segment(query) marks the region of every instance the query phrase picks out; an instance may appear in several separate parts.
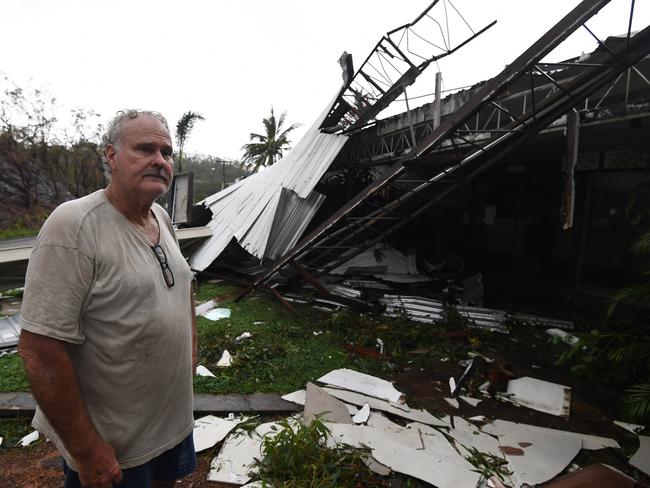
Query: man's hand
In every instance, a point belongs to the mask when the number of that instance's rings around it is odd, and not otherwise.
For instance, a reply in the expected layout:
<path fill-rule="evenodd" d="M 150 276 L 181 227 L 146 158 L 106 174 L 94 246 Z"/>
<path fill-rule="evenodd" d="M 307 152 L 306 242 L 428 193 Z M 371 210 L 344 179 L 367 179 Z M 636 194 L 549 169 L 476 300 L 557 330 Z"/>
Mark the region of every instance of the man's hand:
<path fill-rule="evenodd" d="M 67 351 L 67 345 L 62 341 L 30 332 L 23 329 L 20 337 L 19 352 L 24 362 L 26 371 L 36 400 L 48 420 L 77 464 L 82 486 L 96 488 L 113 488 L 113 482 L 120 482 L 122 475 L 113 448 L 104 441 L 95 428 L 82 401 L 75 371 Z"/>
<path fill-rule="evenodd" d="M 86 488 L 113 488 L 114 484 L 119 484 L 122 480 L 122 472 L 116 459 L 113 447 L 102 441 L 93 446 L 93 448 L 86 454 L 75 459 L 77 464 L 78 474 L 82 487 Z"/>

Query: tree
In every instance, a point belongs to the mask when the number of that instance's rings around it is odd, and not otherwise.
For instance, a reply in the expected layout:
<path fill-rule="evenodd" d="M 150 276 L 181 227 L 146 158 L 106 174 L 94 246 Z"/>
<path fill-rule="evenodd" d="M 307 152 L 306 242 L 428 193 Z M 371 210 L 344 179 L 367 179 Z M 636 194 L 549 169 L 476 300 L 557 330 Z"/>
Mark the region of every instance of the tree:
<path fill-rule="evenodd" d="M 243 145 L 242 150 L 244 151 L 242 164 L 252 168 L 251 172 L 256 172 L 260 166 L 269 166 L 274 164 L 277 160 L 281 158 L 284 151 L 290 148 L 290 142 L 288 138 L 288 134 L 301 125 L 296 123 L 282 131 L 286 116 L 286 112 L 283 112 L 277 120 L 272 107 L 270 117 L 263 119 L 265 134 L 250 133 L 250 140 L 253 141 Z"/>
<path fill-rule="evenodd" d="M 197 120 L 205 120 L 203 116 L 196 112 L 188 111 L 182 115 L 176 126 L 176 139 L 178 146 L 178 158 L 179 172 L 182 171 L 182 167 L 183 151 L 185 143 L 189 135 L 193 128 L 194 124 Z"/>
<path fill-rule="evenodd" d="M 99 115 L 90 110 L 74 109 L 70 111 L 71 119 L 61 122 L 55 114 L 65 112 L 57 103 L 55 98 L 40 89 L 22 89 L 6 77 L 0 79 L 0 187 L 4 193 L 0 206 L 0 222 L 4 222 L 19 208 L 22 217 L 32 213 L 40 215 L 43 209 L 47 210 L 67 199 L 89 194 L 102 186 L 100 139 L 101 128 L 96 122 Z"/>

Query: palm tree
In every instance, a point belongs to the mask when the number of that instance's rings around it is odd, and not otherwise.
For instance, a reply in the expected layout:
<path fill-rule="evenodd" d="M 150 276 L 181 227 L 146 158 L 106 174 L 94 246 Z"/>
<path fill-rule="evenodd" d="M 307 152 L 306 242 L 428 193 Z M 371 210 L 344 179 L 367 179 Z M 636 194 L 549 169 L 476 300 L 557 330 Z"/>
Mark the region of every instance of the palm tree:
<path fill-rule="evenodd" d="M 182 115 L 176 126 L 176 139 L 178 146 L 179 155 L 178 156 L 179 172 L 182 171 L 182 162 L 184 145 L 193 127 L 196 120 L 205 120 L 203 116 L 196 112 L 188 111 Z"/>
<path fill-rule="evenodd" d="M 260 166 L 269 166 L 273 164 L 282 157 L 284 150 L 289 149 L 290 142 L 288 138 L 288 134 L 301 125 L 296 123 L 283 130 L 283 126 L 286 118 L 286 112 L 283 112 L 277 120 L 272 107 L 270 117 L 263 119 L 265 134 L 250 133 L 250 142 L 242 146 L 243 153 L 242 165 L 246 165 L 252 168 L 253 173 L 257 171 Z"/>

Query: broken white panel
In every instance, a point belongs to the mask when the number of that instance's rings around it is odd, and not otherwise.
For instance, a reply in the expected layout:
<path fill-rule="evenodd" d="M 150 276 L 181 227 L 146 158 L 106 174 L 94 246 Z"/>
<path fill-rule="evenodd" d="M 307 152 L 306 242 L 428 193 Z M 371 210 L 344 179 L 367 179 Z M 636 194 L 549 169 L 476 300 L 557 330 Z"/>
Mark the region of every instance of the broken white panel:
<path fill-rule="evenodd" d="M 479 353 L 472 351 L 470 351 L 467 353 L 470 358 L 481 357 L 488 363 L 492 363 L 496 361 L 494 360 L 496 359 L 490 358 Z"/>
<path fill-rule="evenodd" d="M 474 448 L 482 452 L 488 453 L 498 457 L 504 457 L 499 447 L 499 441 L 490 435 L 481 431 L 478 427 L 461 417 L 454 416 L 453 427 L 449 415 L 443 419 L 449 427 L 447 434 L 454 439 L 455 442 L 469 451 L 470 448 Z"/>
<path fill-rule="evenodd" d="M 410 431 L 399 426 L 395 429 L 391 429 L 385 430 L 381 428 L 359 425 L 337 424 L 326 424 L 332 436 L 328 439 L 328 446 L 333 446 L 337 444 L 345 444 L 356 448 L 369 447 L 371 450 L 382 444 L 398 444 L 406 447 L 410 446 L 414 449 L 422 449 L 423 445 L 421 435 L 416 431 Z M 375 473 L 385 476 L 389 474 L 391 470 L 384 464 L 376 460 L 373 455 L 364 460 L 364 463 Z"/>
<path fill-rule="evenodd" d="M 23 447 L 27 447 L 34 442 L 39 439 L 39 433 L 38 431 L 34 431 L 20 439 L 19 443 L 17 444 Z"/>
<path fill-rule="evenodd" d="M 482 401 L 482 399 L 478 399 L 471 397 L 467 396 L 459 395 L 459 398 L 473 407 L 475 407 L 479 405 Z"/>
<path fill-rule="evenodd" d="M 325 387 L 324 390 L 333 396 L 345 402 L 360 406 L 368 403 L 371 409 L 383 411 L 406 419 L 430 425 L 441 426 L 445 425 L 442 421 L 425 410 L 411 409 L 406 404 L 402 404 L 398 407 L 384 400 L 378 399 L 357 393 L 338 389 Z"/>
<path fill-rule="evenodd" d="M 507 435 L 518 427 L 523 427 L 531 432 L 542 432 L 560 433 L 564 436 L 578 439 L 582 442 L 582 449 L 595 450 L 606 448 L 621 448 L 616 440 L 612 439 L 593 435 L 535 426 L 527 424 L 521 424 L 500 419 L 496 419 L 480 428 L 483 432 L 500 437 Z"/>
<path fill-rule="evenodd" d="M 650 437 L 646 436 L 639 436 L 639 449 L 635 453 L 629 460 L 629 464 L 633 466 L 646 474 L 650 476 Z"/>
<path fill-rule="evenodd" d="M 478 423 L 483 423 L 486 421 L 486 417 L 483 415 L 476 415 L 478 416 L 469 417 L 467 420 Z"/>
<path fill-rule="evenodd" d="M 422 439 L 418 432 L 405 428 L 398 428 L 385 429 L 362 425 L 331 423 L 326 423 L 327 428 L 330 430 L 331 438 L 328 442 L 333 443 L 341 443 L 356 447 L 366 446 L 372 449 L 382 444 L 398 444 L 416 449 L 422 449 L 423 445 Z"/>
<path fill-rule="evenodd" d="M 442 457 L 430 452 L 426 449 L 422 450 L 394 443 L 382 443 L 373 448 L 372 453 L 376 460 L 395 471 L 417 478 L 440 488 L 454 488 L 465 487 L 472 488 L 477 486 L 480 480 L 480 475 L 473 471 L 473 465 L 468 467 L 450 462 Z"/>
<path fill-rule="evenodd" d="M 425 275 L 407 275 L 391 273 L 383 273 L 381 274 L 374 274 L 373 276 L 386 282 L 395 283 L 409 284 L 416 283 L 423 283 L 432 281 L 432 277 Z"/>
<path fill-rule="evenodd" d="M 247 484 L 242 486 L 241 488 L 263 488 L 263 483 L 260 481 L 253 481 L 255 482 L 247 483 Z"/>
<path fill-rule="evenodd" d="M 319 418 L 326 422 L 353 424 L 351 416 L 342 402 L 309 381 L 306 386 L 306 391 L 303 421 L 304 425 L 310 425 L 315 419 Z"/>
<path fill-rule="evenodd" d="M 412 431 L 390 420 L 380 412 L 371 412 L 366 426 L 381 430 L 387 434 L 395 435 L 396 438 L 405 435 L 411 436 Z M 425 447 L 421 438 L 420 439 L 420 443 L 414 447 L 420 449 L 424 449 Z"/>
<path fill-rule="evenodd" d="M 457 399 L 453 398 L 444 397 L 444 399 L 450 406 L 454 408 L 459 409 L 460 407 L 459 403 Z"/>
<path fill-rule="evenodd" d="M 381 476 L 387 476 L 391 474 L 392 470 L 377 461 L 370 455 L 369 455 L 363 459 L 364 464 L 373 472 Z"/>
<path fill-rule="evenodd" d="M 415 422 L 407 424 L 407 428 L 416 430 L 421 434 L 425 448 L 425 451 L 435 458 L 462 469 L 470 470 L 471 471 L 475 469 L 473 465 L 463 456 L 459 453 L 460 451 L 453 446 L 441 432 L 429 426 Z M 482 452 L 491 452 L 487 449 L 483 449 Z M 499 451 L 499 456 L 503 457 Z M 496 440 L 493 439 L 496 445 Z"/>
<path fill-rule="evenodd" d="M 298 404 L 304 406 L 306 398 L 306 390 L 297 390 L 297 391 L 284 395 L 281 397 L 283 400 Z M 344 402 L 344 404 L 351 416 L 352 415 L 356 415 L 360 410 L 354 406 Z"/>
<path fill-rule="evenodd" d="M 228 367 L 232 365 L 232 357 L 228 350 L 224 350 L 221 357 L 217 363 L 217 367 Z"/>
<path fill-rule="evenodd" d="M 245 339 L 252 337 L 252 334 L 249 332 L 244 332 L 235 338 L 235 342 L 239 342 Z"/>
<path fill-rule="evenodd" d="M 0 446 L 2 446 L 3 438 L 4 437 L 0 436 Z"/>
<path fill-rule="evenodd" d="M 453 395 L 457 387 L 456 382 L 453 376 L 449 378 L 449 382 L 450 394 Z"/>
<path fill-rule="evenodd" d="M 375 423 L 385 424 L 386 428 L 376 427 L 352 426 L 341 424 L 330 425 L 335 440 L 355 447 L 366 446 L 371 448 L 373 458 L 383 465 L 395 470 L 421 479 L 441 488 L 471 487 L 476 486 L 479 480 L 478 474 L 472 472 L 473 466 L 458 454 L 442 435 L 434 429 L 423 424 L 418 424 L 405 429 L 385 419 L 376 419 Z"/>
<path fill-rule="evenodd" d="M 524 455 L 512 455 L 505 453 L 509 468 L 513 471 L 513 476 L 516 486 L 522 486 L 523 484 L 534 485 L 545 482 L 555 477 L 567 467 L 582 447 L 581 439 L 577 437 L 564 435 L 563 431 L 541 430 L 529 429 L 521 424 L 507 434 L 500 438 L 501 447 L 513 447 L 522 451 Z"/>
<path fill-rule="evenodd" d="M 226 318 L 229 318 L 231 315 L 231 310 L 227 308 L 214 308 L 202 314 L 205 318 L 210 320 L 215 321 Z"/>
<path fill-rule="evenodd" d="M 550 328 L 545 330 L 547 334 L 553 337 L 558 337 L 565 343 L 569 345 L 573 345 L 577 344 L 580 340 L 579 338 L 561 329 L 555 328 Z"/>
<path fill-rule="evenodd" d="M 259 425 L 250 436 L 246 433 L 240 432 L 232 434 L 226 439 L 218 455 L 212 460 L 210 470 L 207 477 L 208 481 L 212 481 L 242 485 L 248 482 L 252 475 L 252 465 L 255 459 L 261 457 L 261 452 L 262 440 L 265 435 L 273 435 L 273 428 L 281 428 L 275 421 Z"/>
<path fill-rule="evenodd" d="M 304 406 L 305 402 L 306 394 L 306 390 L 297 390 L 297 391 L 281 396 L 283 400 L 298 404 Z"/>
<path fill-rule="evenodd" d="M 196 375 L 198 376 L 211 377 L 215 377 L 215 376 L 209 369 L 202 365 L 198 365 L 196 369 Z"/>
<path fill-rule="evenodd" d="M 402 275 L 417 274 L 417 268 L 413 265 L 409 266 L 406 256 L 401 252 L 387 244 L 382 243 L 378 243 L 365 251 L 355 256 L 346 262 L 334 269 L 330 271 L 330 274 L 339 275 L 345 274 L 350 268 L 361 269 L 365 268 L 370 271 L 380 269 L 382 273 L 390 275 Z"/>
<path fill-rule="evenodd" d="M 368 421 L 370 413 L 370 408 L 368 403 L 365 403 L 363 407 L 352 417 L 353 422 L 356 424 L 366 423 Z"/>
<path fill-rule="evenodd" d="M 210 300 L 208 301 L 200 304 L 195 307 L 195 315 L 200 316 L 202 316 L 210 310 L 216 307 L 217 303 L 215 300 Z"/>
<path fill-rule="evenodd" d="M 400 402 L 403 396 L 403 394 L 394 388 L 391 382 L 369 375 L 348 369 L 344 368 L 343 369 L 333 370 L 317 380 L 322 383 L 353 391 L 394 402 Z"/>
<path fill-rule="evenodd" d="M 195 450 L 198 452 L 208 449 L 220 442 L 240 423 L 246 420 L 249 417 L 241 417 L 235 420 L 231 420 L 218 417 L 212 415 L 208 415 L 195 420 L 193 435 Z"/>
<path fill-rule="evenodd" d="M 637 434 L 642 431 L 645 427 L 646 426 L 620 421 L 614 421 L 613 423 L 622 428 L 631 432 L 635 434 Z"/>
<path fill-rule="evenodd" d="M 571 397 L 571 388 L 566 386 L 530 377 L 524 377 L 514 380 L 510 380 L 508 384 L 507 391 L 509 401 L 541 412 L 566 418 L 569 418 Z"/>

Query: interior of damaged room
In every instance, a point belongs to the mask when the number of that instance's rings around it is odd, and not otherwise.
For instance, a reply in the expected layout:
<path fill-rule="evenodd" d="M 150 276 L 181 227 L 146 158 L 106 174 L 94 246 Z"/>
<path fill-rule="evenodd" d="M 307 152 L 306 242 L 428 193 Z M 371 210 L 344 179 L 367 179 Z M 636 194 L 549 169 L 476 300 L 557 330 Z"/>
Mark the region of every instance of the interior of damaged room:
<path fill-rule="evenodd" d="M 198 470 L 177 484 L 181 487 L 526 487 L 650 487 L 650 70 L 650 9 L 633 0 L 583 0 L 553 4 L 550 19 L 528 15 L 517 20 L 536 34 L 527 42 L 499 30 L 508 9 L 475 14 L 469 0 L 439 0 L 387 7 L 389 24 L 373 26 L 365 50 L 312 61 L 335 73 L 338 83 L 310 96 L 321 104 L 299 126 L 277 107 L 250 136 L 238 158 L 215 158 L 182 151 L 209 118 L 202 110 L 185 112 L 175 127 L 177 172 L 171 191 L 159 201 L 170 214 L 182 253 L 193 272 L 200 361 L 194 379 L 194 441 L 198 456 Z M 90 192 L 103 185 L 99 169 L 89 166 L 84 185 L 48 178 L 36 156 L 16 166 L 2 144 L 21 119 L 7 119 L 26 103 L 15 89 L 4 92 L 0 124 L 0 182 L 11 217 L 1 217 L 0 268 L 0 486 L 53 487 L 63 483 L 62 459 L 52 444 L 30 425 L 35 406 L 17 349 L 25 269 L 41 222 L 58 203 Z M 41 139 L 42 153 L 74 161 L 94 153 L 98 143 L 89 135 L 82 146 Z M 516 47 L 512 56 L 485 73 L 471 64 L 500 50 L 505 42 Z M 25 170 L 32 171 L 31 191 L 25 199 Z M 277 137 L 283 143 L 264 153 L 262 145 Z M 27 154 L 36 143 L 16 138 Z M 283 83 L 301 85 L 300 73 Z M 358 35 L 351 27 L 341 37 Z"/>

